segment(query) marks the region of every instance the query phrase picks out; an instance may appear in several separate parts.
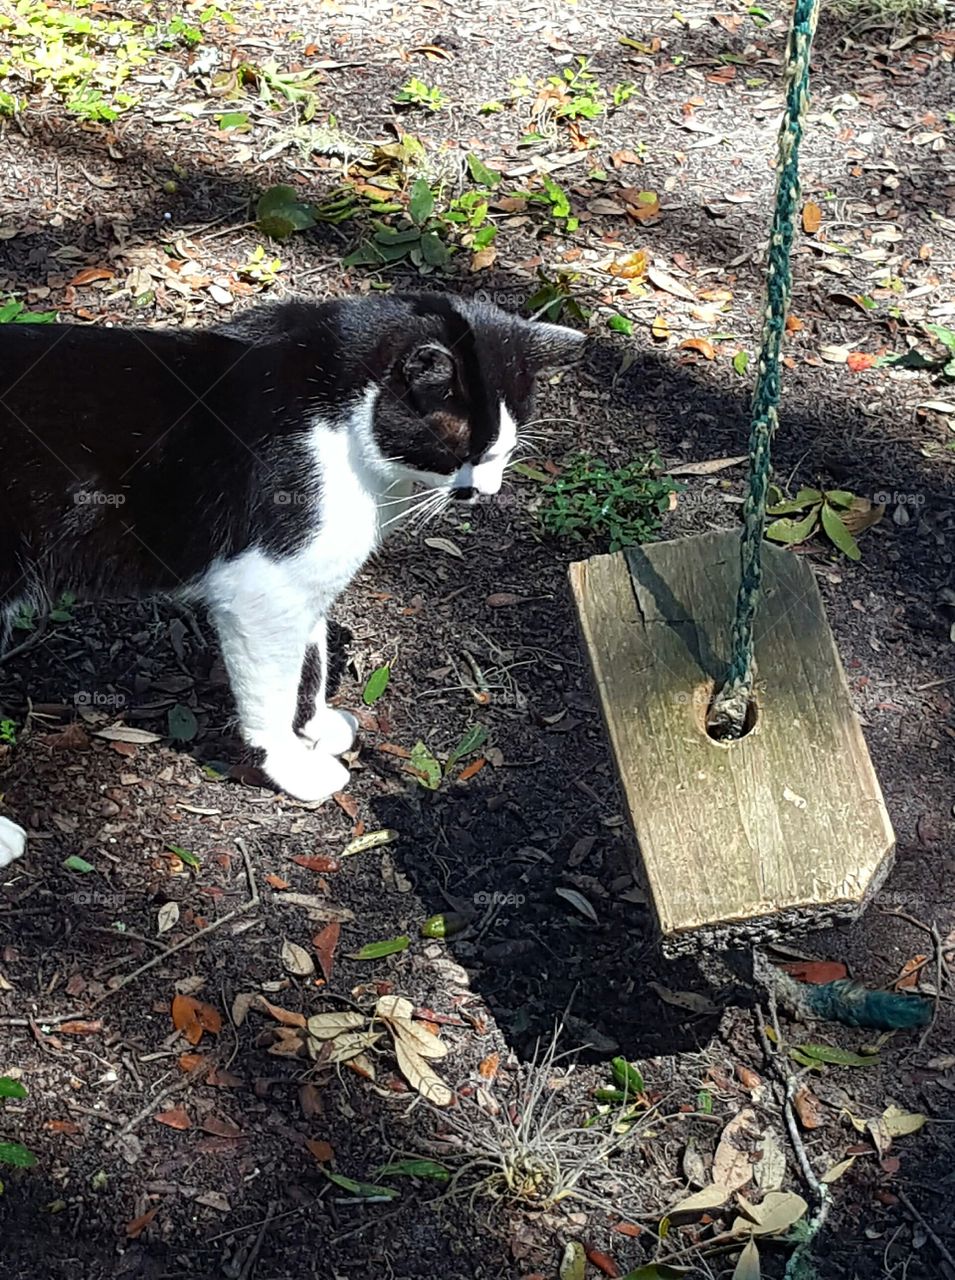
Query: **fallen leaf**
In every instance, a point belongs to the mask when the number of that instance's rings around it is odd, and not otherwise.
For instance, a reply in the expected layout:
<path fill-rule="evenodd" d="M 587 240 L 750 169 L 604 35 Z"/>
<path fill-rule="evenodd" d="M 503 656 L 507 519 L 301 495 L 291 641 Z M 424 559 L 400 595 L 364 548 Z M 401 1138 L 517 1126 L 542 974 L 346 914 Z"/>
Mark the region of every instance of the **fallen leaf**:
<path fill-rule="evenodd" d="M 739 1196 L 739 1206 L 745 1216 L 736 1219 L 731 1228 L 732 1235 L 741 1234 L 776 1235 L 787 1230 L 804 1216 L 808 1209 L 808 1204 L 800 1195 L 788 1192 L 769 1192 L 758 1206 L 751 1205 L 744 1197 Z"/>
<path fill-rule="evenodd" d="M 178 903 L 172 901 L 168 901 L 159 909 L 157 924 L 157 934 L 161 935 L 175 927 L 179 920 L 180 910 Z"/>
<path fill-rule="evenodd" d="M 670 328 L 667 320 L 662 316 L 658 316 L 652 321 L 651 331 L 654 339 L 661 340 L 667 339 L 670 335 Z"/>
<path fill-rule="evenodd" d="M 478 1067 L 478 1073 L 485 1080 L 492 1081 L 496 1078 L 500 1063 L 500 1054 L 493 1052 L 481 1061 Z"/>
<path fill-rule="evenodd" d="M 894 985 L 897 990 L 914 989 L 918 984 L 921 972 L 928 959 L 928 955 L 918 954 L 907 961 Z"/>
<path fill-rule="evenodd" d="M 694 1193 L 680 1201 L 669 1210 L 666 1216 L 671 1219 L 676 1216 L 697 1215 L 713 1211 L 722 1207 L 730 1197 L 731 1193 L 730 1189 L 711 1183 L 699 1191 Z"/>
<path fill-rule="evenodd" d="M 286 971 L 294 976 L 303 977 L 308 977 L 315 973 L 315 965 L 311 955 L 302 947 L 285 939 L 282 946 L 281 959 Z"/>
<path fill-rule="evenodd" d="M 290 882 L 273 873 L 270 873 L 265 876 L 265 881 L 274 889 L 278 891 L 284 890 L 290 888 Z"/>
<path fill-rule="evenodd" d="M 714 360 L 716 355 L 716 349 L 712 342 L 704 338 L 689 338 L 681 341 L 678 348 L 697 352 L 702 355 L 708 360 Z"/>
<path fill-rule="evenodd" d="M 355 1030 L 364 1026 L 367 1020 L 362 1013 L 355 1011 L 335 1011 L 329 1013 L 314 1015 L 308 1019 L 306 1024 L 309 1035 L 319 1040 L 333 1040 L 340 1035 Z"/>
<path fill-rule="evenodd" d="M 148 731 L 118 724 L 93 731 L 93 735 L 111 741 L 121 742 L 140 745 L 148 745 L 162 740 L 159 735 Z"/>
<path fill-rule="evenodd" d="M 52 1119 L 45 1122 L 44 1127 L 47 1131 L 66 1134 L 70 1136 L 74 1136 L 82 1132 L 81 1127 L 73 1121 Z"/>
<path fill-rule="evenodd" d="M 289 1010 L 271 1003 L 264 996 L 258 995 L 255 1006 L 266 1012 L 277 1021 L 284 1026 L 303 1028 L 306 1024 L 306 1016 L 300 1012 Z"/>
<path fill-rule="evenodd" d="M 746 1243 L 741 1253 L 733 1272 L 732 1280 L 760 1280 L 761 1274 L 759 1254 L 754 1238 L 750 1238 Z"/>
<path fill-rule="evenodd" d="M 185 1130 L 191 1128 L 192 1122 L 187 1112 L 181 1106 L 162 1112 L 156 1113 L 152 1118 L 157 1122 L 177 1130 Z"/>
<path fill-rule="evenodd" d="M 233 1139 L 241 1136 L 242 1131 L 238 1125 L 228 1117 L 221 1117 L 214 1114 L 210 1114 L 201 1119 L 200 1126 L 203 1131 L 217 1137 Z"/>
<path fill-rule="evenodd" d="M 505 592 L 501 592 L 491 594 L 486 598 L 485 603 L 488 607 L 495 608 L 507 607 L 521 603 L 523 598 L 513 593 Z"/>
<path fill-rule="evenodd" d="M 919 1131 L 926 1122 L 927 1118 L 924 1114 L 908 1112 L 891 1105 L 885 1110 L 880 1118 L 881 1124 L 890 1137 L 894 1138 L 911 1134 Z"/>
<path fill-rule="evenodd" d="M 425 544 L 433 549 L 442 551 L 447 554 L 455 557 L 463 559 L 464 555 L 463 551 L 454 543 L 449 539 L 441 537 L 428 537 L 423 540 Z"/>
<path fill-rule="evenodd" d="M 802 223 L 804 231 L 808 234 L 814 234 L 818 231 L 822 221 L 822 210 L 819 205 L 811 201 L 806 201 L 803 206 L 802 215 Z"/>
<path fill-rule="evenodd" d="M 294 864 L 319 873 L 334 873 L 340 869 L 340 863 L 338 859 L 325 855 L 293 855 L 291 859 Z"/>
<path fill-rule="evenodd" d="M 739 455 L 741 456 L 718 458 L 700 462 L 680 464 L 666 468 L 667 474 L 673 476 L 708 476 L 748 462 L 748 455 Z"/>
<path fill-rule="evenodd" d="M 614 1260 L 607 1254 L 595 1248 L 586 1249 L 586 1256 L 592 1265 L 612 1280 L 616 1280 L 620 1275 L 620 1271 Z"/>
<path fill-rule="evenodd" d="M 712 1165 L 711 1176 L 713 1182 L 732 1191 L 738 1191 L 753 1179 L 753 1154 L 761 1135 L 755 1111 L 750 1108 L 743 1108 L 726 1126 L 721 1134 Z"/>
<path fill-rule="evenodd" d="M 125 1232 L 127 1238 L 135 1240 L 138 1239 L 147 1226 L 153 1221 L 159 1211 L 160 1206 L 156 1205 L 138 1217 L 132 1220 L 126 1225 Z"/>
<path fill-rule="evenodd" d="M 171 1014 L 174 1027 L 183 1033 L 190 1044 L 198 1044 L 204 1032 L 218 1034 L 222 1026 L 222 1017 L 215 1008 L 190 996 L 176 995 L 172 1001 Z"/>
<path fill-rule="evenodd" d="M 428 1101 L 439 1107 L 450 1106 L 454 1100 L 453 1092 L 420 1055 L 411 1048 L 401 1036 L 394 1038 L 395 1055 L 399 1069 L 409 1084 Z"/>
<path fill-rule="evenodd" d="M 875 354 L 860 352 L 850 352 L 846 360 L 847 367 L 853 372 L 859 372 L 867 370 L 876 365 L 878 358 Z"/>
<path fill-rule="evenodd" d="M 847 977 L 847 968 L 840 962 L 834 962 L 817 960 L 787 962 L 778 966 L 783 970 L 799 981 L 819 985 Z"/>
<path fill-rule="evenodd" d="M 811 1130 L 819 1127 L 822 1122 L 822 1112 L 820 1102 L 810 1090 L 804 1086 L 796 1092 L 793 1098 L 793 1106 L 804 1129 Z"/>
<path fill-rule="evenodd" d="M 341 851 L 341 858 L 355 855 L 383 845 L 389 844 L 398 839 L 398 831 L 391 829 L 379 829 L 362 835 L 348 843 Z M 401 755 L 408 758 L 411 754 L 403 748 L 392 748 L 392 754 Z M 392 744 L 383 744 L 380 749 L 385 750 Z"/>
<path fill-rule="evenodd" d="M 594 924 L 599 924 L 599 919 L 593 906 L 582 893 L 574 889 L 561 886 L 555 889 L 555 893 L 573 906 L 579 912 Z"/>
<path fill-rule="evenodd" d="M 665 987 L 658 983 L 651 981 L 648 985 L 654 990 L 661 1000 L 675 1007 L 698 1014 L 712 1014 L 720 1011 L 713 1003 L 699 993 L 691 992 L 675 991 Z"/>
<path fill-rule="evenodd" d="M 833 1165 L 821 1175 L 820 1180 L 823 1183 L 828 1185 L 836 1181 L 840 1178 L 852 1167 L 856 1159 L 855 1155 L 850 1157 L 839 1162 Z"/>
<path fill-rule="evenodd" d="M 334 963 L 334 955 L 340 939 L 341 925 L 337 922 L 332 922 L 312 938 L 312 944 L 316 952 L 321 970 L 326 982 L 330 981 Z"/>
<path fill-rule="evenodd" d="M 477 774 L 487 763 L 486 757 L 479 757 L 464 768 L 458 775 L 458 781 L 465 782 L 469 780 Z"/>
<path fill-rule="evenodd" d="M 115 273 L 110 269 L 103 266 L 85 268 L 79 271 L 68 283 L 73 286 L 82 286 L 96 281 L 114 279 Z"/>
<path fill-rule="evenodd" d="M 334 1151 L 331 1145 L 327 1141 L 318 1139 L 306 1139 L 305 1144 L 307 1148 L 310 1152 L 320 1163 L 325 1164 L 332 1162 L 334 1158 Z"/>
<path fill-rule="evenodd" d="M 767 1129 L 755 1151 L 760 1157 L 754 1167 L 754 1178 L 757 1186 L 764 1192 L 773 1191 L 781 1189 L 786 1173 L 786 1156 L 772 1129 Z"/>
<path fill-rule="evenodd" d="M 647 277 L 656 288 L 677 297 L 692 301 L 696 301 L 695 295 L 681 282 L 665 272 L 651 266 L 647 271 Z"/>
<path fill-rule="evenodd" d="M 76 1034 L 83 1035 L 100 1033 L 103 1029 L 103 1024 L 101 1020 L 71 1020 L 58 1025 L 57 1032 L 64 1034 Z"/>

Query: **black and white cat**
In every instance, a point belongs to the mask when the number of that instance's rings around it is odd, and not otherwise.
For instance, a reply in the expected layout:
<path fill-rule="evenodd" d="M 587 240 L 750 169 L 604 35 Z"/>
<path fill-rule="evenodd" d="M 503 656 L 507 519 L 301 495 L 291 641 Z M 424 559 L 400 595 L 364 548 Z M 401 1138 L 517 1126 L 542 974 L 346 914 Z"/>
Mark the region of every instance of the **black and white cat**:
<path fill-rule="evenodd" d="M 325 705 L 326 620 L 331 604 L 389 532 L 425 506 L 495 493 L 530 408 L 535 374 L 574 359 L 584 335 L 560 326 L 524 321 L 488 304 L 426 293 L 283 305 L 249 312 L 224 328 L 207 330 L 115 329 L 69 325 L 0 327 L 0 453 L 5 493 L 0 509 L 0 610 L 5 640 L 12 612 L 25 600 L 50 599 L 67 588 L 84 600 L 162 594 L 191 596 L 205 602 L 218 634 L 245 741 L 264 752 L 264 770 L 280 789 L 301 800 L 323 800 L 347 784 L 348 771 L 338 758 L 354 743 L 354 717 Z M 296 718 L 304 662 L 321 671 L 314 703 Z M 0 821 L 0 864 L 17 854 Z"/>

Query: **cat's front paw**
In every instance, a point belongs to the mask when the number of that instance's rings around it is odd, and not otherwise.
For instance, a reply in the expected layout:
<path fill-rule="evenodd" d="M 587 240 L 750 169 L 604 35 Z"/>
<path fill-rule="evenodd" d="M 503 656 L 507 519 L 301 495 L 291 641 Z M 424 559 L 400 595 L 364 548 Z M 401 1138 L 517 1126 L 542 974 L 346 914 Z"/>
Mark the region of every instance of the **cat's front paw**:
<path fill-rule="evenodd" d="M 338 756 L 350 750 L 354 743 L 358 728 L 358 720 L 348 712 L 325 706 L 318 710 L 304 726 L 301 731 L 302 736 L 314 744 L 316 748 L 333 756 Z"/>
<path fill-rule="evenodd" d="M 348 769 L 327 751 L 314 748 L 300 738 L 296 737 L 267 748 L 263 767 L 267 775 L 280 790 L 297 799 L 308 802 L 324 801 L 346 786 L 350 777 Z"/>
<path fill-rule="evenodd" d="M 0 816 L 0 868 L 7 866 L 24 854 L 26 845 L 26 832 L 18 825 L 4 817 Z"/>

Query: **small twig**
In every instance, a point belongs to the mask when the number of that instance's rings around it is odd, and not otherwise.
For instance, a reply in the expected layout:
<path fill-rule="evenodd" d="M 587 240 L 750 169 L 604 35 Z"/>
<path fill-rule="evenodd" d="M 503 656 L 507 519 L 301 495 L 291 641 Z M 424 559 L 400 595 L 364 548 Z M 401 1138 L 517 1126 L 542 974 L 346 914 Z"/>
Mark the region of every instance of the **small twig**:
<path fill-rule="evenodd" d="M 132 940 L 140 942 L 160 951 L 165 955 L 170 949 L 156 939 L 130 931 L 120 931 L 113 927 L 81 924 L 82 929 L 106 935 L 119 940 Z"/>
<path fill-rule="evenodd" d="M 12 658 L 34 647 L 43 637 L 47 629 L 48 623 L 48 616 L 44 613 L 38 620 L 34 631 L 29 635 L 27 639 L 19 644 L 0 653 L 0 666 Z"/>
<path fill-rule="evenodd" d="M 260 899 L 252 863 L 246 844 L 241 837 L 237 837 L 235 842 L 243 857 L 249 886 L 250 896 L 248 901 L 190 937 L 168 948 L 123 978 L 119 984 L 91 1002 L 91 1007 L 95 1008 L 128 986 L 139 977 L 176 953 L 194 944 L 231 921 L 256 908 L 260 904 Z"/>
<path fill-rule="evenodd" d="M 947 972 L 947 966 L 944 955 L 944 948 L 937 926 L 934 922 L 930 925 L 903 911 L 892 909 L 883 909 L 881 914 L 902 919 L 929 935 L 933 940 L 936 975 L 936 987 L 934 995 L 932 1017 L 919 1040 L 918 1050 L 923 1049 L 928 1038 L 934 1028 L 939 1016 Z"/>
<path fill-rule="evenodd" d="M 168 1098 L 183 1091 L 190 1086 L 197 1077 L 208 1070 L 208 1063 L 204 1060 L 192 1069 L 186 1076 L 163 1089 L 156 1095 L 117 1133 L 108 1139 L 105 1145 L 108 1148 L 115 1145 L 123 1138 L 135 1130 L 141 1122 L 150 1116 L 159 1104 Z"/>
<path fill-rule="evenodd" d="M 254 1268 L 265 1237 L 275 1213 L 275 1202 L 270 1202 L 266 1215 L 254 1244 L 251 1249 L 239 1274 L 238 1280 L 249 1280 Z"/>
<path fill-rule="evenodd" d="M 918 1210 L 914 1206 L 904 1190 L 900 1186 L 896 1192 L 900 1202 L 913 1219 L 918 1223 L 935 1246 L 938 1252 L 945 1262 L 955 1270 L 955 1258 L 944 1243 Z"/>
<path fill-rule="evenodd" d="M 59 1015 L 47 1016 L 36 1015 L 30 1018 L 10 1016 L 4 1015 L 0 1016 L 0 1025 L 11 1026 L 31 1027 L 34 1023 L 53 1026 L 74 1020 L 79 1020 L 85 1018 L 85 1011 L 81 1010 Z"/>

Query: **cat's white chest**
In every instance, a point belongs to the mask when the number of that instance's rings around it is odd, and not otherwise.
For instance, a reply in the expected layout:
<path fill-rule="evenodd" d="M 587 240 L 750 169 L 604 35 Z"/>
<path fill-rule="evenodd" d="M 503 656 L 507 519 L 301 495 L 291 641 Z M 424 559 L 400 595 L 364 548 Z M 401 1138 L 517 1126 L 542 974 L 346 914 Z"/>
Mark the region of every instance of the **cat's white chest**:
<path fill-rule="evenodd" d="M 379 544 L 380 507 L 381 497 L 367 469 L 361 465 L 347 431 L 317 427 L 313 441 L 320 482 L 320 519 L 317 529 L 300 555 L 300 569 L 312 579 L 321 593 L 329 602 L 345 588 Z"/>

